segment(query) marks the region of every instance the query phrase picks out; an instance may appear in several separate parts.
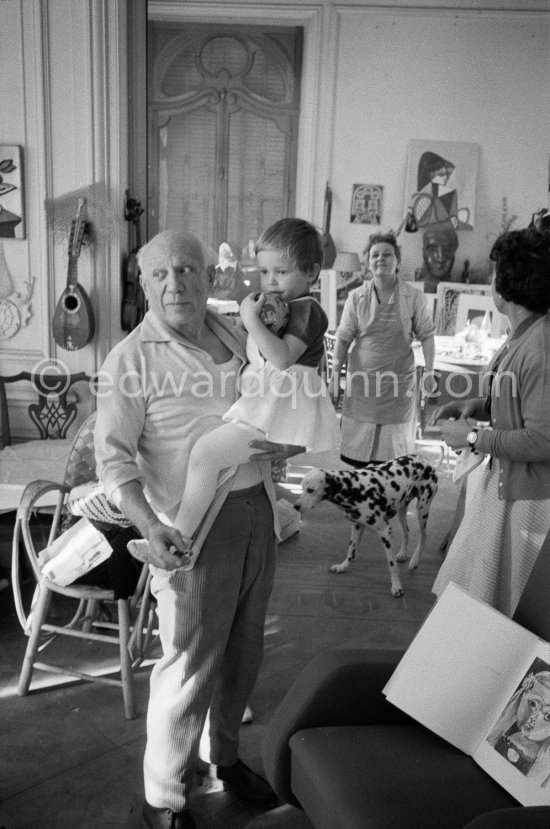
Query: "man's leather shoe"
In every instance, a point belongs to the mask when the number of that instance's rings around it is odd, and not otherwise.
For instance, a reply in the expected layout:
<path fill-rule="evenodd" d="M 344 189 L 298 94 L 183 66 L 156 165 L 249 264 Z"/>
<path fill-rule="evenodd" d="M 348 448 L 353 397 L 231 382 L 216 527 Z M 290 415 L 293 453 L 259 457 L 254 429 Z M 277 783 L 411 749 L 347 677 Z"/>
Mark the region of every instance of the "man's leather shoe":
<path fill-rule="evenodd" d="M 239 797 L 257 805 L 266 805 L 276 802 L 277 798 L 267 781 L 253 771 L 240 760 L 234 764 L 227 766 L 209 764 L 199 759 L 197 766 L 197 772 L 214 780 L 221 780 L 227 789 Z"/>
<path fill-rule="evenodd" d="M 152 807 L 149 803 L 145 802 L 143 807 L 142 814 L 144 825 L 149 829 L 196 829 L 196 825 L 188 810 L 177 813 L 165 808 Z"/>

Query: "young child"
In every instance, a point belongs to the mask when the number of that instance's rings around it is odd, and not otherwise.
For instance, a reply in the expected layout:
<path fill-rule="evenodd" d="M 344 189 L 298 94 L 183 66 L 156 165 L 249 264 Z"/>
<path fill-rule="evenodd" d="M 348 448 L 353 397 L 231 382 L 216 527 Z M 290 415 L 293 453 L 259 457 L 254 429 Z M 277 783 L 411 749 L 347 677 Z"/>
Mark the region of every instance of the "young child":
<path fill-rule="evenodd" d="M 318 373 L 318 366 L 323 354 L 323 337 L 329 323 L 324 310 L 308 291 L 319 275 L 323 256 L 322 238 L 316 228 L 304 220 L 288 218 L 276 222 L 263 233 L 256 244 L 256 255 L 261 278 L 262 293 L 258 296 L 251 294 L 244 298 L 240 307 L 241 320 L 248 332 L 247 355 L 249 362 L 242 375 L 240 387 L 241 395 L 224 416 L 226 423 L 198 439 L 191 453 L 183 498 L 174 525 L 185 539 L 186 568 L 192 567 L 200 551 L 193 539 L 220 483 L 233 473 L 237 466 L 248 461 L 252 452 L 250 441 L 261 440 L 304 446 L 308 451 L 322 451 L 338 448 L 340 441 L 339 425 L 325 385 Z M 278 299 L 288 304 L 289 318 L 281 336 L 272 323 L 279 304 Z M 135 556 L 143 542 L 133 542 L 131 551 Z M 270 308 L 264 308 L 268 294 Z"/>

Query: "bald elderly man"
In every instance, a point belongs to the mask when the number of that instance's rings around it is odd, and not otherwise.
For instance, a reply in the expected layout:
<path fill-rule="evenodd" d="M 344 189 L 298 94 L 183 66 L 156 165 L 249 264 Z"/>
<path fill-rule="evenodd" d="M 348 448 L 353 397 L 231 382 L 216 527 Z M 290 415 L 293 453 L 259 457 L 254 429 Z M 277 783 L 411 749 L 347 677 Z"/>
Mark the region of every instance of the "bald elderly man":
<path fill-rule="evenodd" d="M 262 661 L 265 616 L 275 568 L 276 538 L 275 497 L 269 462 L 300 452 L 301 448 L 262 442 L 251 443 L 251 458 L 217 494 L 206 518 L 207 537 L 194 569 L 183 570 L 174 549 L 182 549 L 182 537 L 169 523 L 174 519 L 184 490 L 189 453 L 198 436 L 222 424 L 222 416 L 237 398 L 236 378 L 245 360 L 245 332 L 207 309 L 207 298 L 214 274 L 205 245 L 192 234 L 166 231 L 156 236 L 138 252 L 141 280 L 149 308 L 142 323 L 111 351 L 102 368 L 95 440 L 99 474 L 109 495 L 149 543 L 153 592 L 156 598 L 163 655 L 152 671 L 147 720 L 147 743 L 144 761 L 145 797 L 143 820 L 148 829 L 190 829 L 196 825 L 189 811 L 189 797 L 197 763 L 201 734 L 209 712 L 209 771 L 239 796 L 257 804 L 270 804 L 275 797 L 267 782 L 239 760 L 239 726 Z"/>

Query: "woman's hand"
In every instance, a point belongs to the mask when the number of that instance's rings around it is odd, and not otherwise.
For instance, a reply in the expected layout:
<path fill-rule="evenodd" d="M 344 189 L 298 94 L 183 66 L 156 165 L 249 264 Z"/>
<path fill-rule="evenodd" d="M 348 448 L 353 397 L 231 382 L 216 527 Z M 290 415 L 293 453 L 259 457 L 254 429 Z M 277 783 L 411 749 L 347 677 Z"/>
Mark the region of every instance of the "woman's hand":
<path fill-rule="evenodd" d="M 341 394 L 340 379 L 340 372 L 336 370 L 332 372 L 327 381 L 327 386 L 330 398 L 333 404 L 336 405 L 338 402 Z"/>
<path fill-rule="evenodd" d="M 285 459 L 305 452 L 306 448 L 302 446 L 276 443 L 266 440 L 255 440 L 248 443 L 251 448 L 263 450 L 260 453 L 252 454 L 249 460 L 264 461 L 276 461 Z"/>
<path fill-rule="evenodd" d="M 430 395 L 434 394 L 436 392 L 438 383 L 436 373 L 432 370 L 430 371 L 426 371 L 423 373 L 421 381 L 423 394 Z"/>
<path fill-rule="evenodd" d="M 262 308 L 265 302 L 265 294 L 261 292 L 256 300 L 256 293 L 249 293 L 241 302 L 239 310 L 241 320 L 245 327 L 249 329 L 250 324 L 259 319 Z"/>
<path fill-rule="evenodd" d="M 457 452 L 461 451 L 468 447 L 467 436 L 477 424 L 477 420 L 468 419 L 463 416 L 457 420 L 454 419 L 438 420 L 437 424 L 441 429 L 443 438 L 450 448 Z"/>
<path fill-rule="evenodd" d="M 480 411 L 483 405 L 483 399 L 476 399 L 452 401 L 435 409 L 430 418 L 429 425 L 433 426 L 437 424 L 439 420 L 453 418 L 453 419 L 466 418 L 470 418 L 483 419 L 480 416 Z"/>

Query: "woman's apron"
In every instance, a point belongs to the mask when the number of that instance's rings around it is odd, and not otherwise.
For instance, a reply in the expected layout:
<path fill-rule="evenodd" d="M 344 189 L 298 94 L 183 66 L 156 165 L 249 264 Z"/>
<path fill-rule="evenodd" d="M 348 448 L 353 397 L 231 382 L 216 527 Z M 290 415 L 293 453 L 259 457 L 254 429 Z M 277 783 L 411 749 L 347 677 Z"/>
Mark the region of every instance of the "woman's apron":
<path fill-rule="evenodd" d="M 370 320 L 354 344 L 349 356 L 347 380 L 348 386 L 343 404 L 343 415 L 357 421 L 384 425 L 408 422 L 414 418 L 416 409 L 416 371 L 413 351 L 406 338 L 399 311 L 399 290 L 396 284 L 393 304 L 380 304 L 373 285 L 373 301 L 377 303 Z"/>

